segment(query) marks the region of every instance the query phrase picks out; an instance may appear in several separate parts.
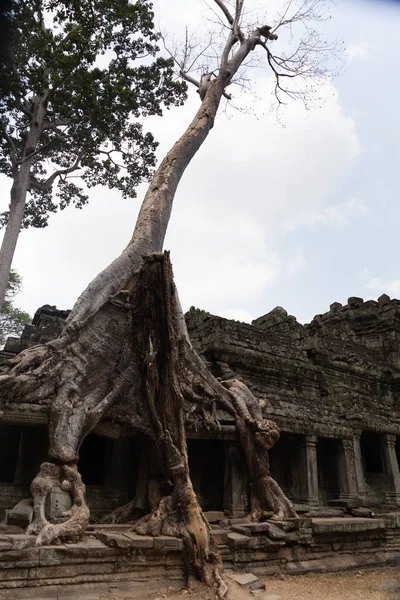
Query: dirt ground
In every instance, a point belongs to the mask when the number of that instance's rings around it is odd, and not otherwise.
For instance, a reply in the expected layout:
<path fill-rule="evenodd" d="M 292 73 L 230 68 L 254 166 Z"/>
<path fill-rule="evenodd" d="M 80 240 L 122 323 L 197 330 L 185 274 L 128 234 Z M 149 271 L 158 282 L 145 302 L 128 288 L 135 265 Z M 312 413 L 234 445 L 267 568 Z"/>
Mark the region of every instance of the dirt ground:
<path fill-rule="evenodd" d="M 387 568 L 373 571 L 365 571 L 361 570 L 355 573 L 313 574 L 298 576 L 267 577 L 263 580 L 266 586 L 266 590 L 258 595 L 251 594 L 248 586 L 242 587 L 233 581 L 229 579 L 229 600 L 365 600 L 400 600 L 400 592 L 386 591 L 380 587 L 387 582 L 400 584 L 400 570 Z M 161 600 L 214 600 L 215 596 L 213 592 L 194 582 L 193 587 L 189 589 L 162 589 L 144 590 L 132 589 L 132 583 L 127 582 L 118 584 L 95 584 L 88 586 L 61 586 L 57 588 L 41 588 L 21 590 L 7 590 L 0 591 L 0 600 Z"/>

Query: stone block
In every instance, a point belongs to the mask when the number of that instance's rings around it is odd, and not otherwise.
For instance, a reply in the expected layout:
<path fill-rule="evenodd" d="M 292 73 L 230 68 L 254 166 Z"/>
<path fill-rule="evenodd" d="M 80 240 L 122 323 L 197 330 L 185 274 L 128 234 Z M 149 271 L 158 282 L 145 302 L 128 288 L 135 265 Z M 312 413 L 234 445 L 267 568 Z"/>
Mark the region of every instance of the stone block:
<path fill-rule="evenodd" d="M 231 530 L 232 531 L 243 535 L 249 537 L 251 536 L 251 530 L 247 527 L 243 525 L 232 525 Z"/>
<path fill-rule="evenodd" d="M 237 573 L 239 574 L 234 574 L 230 575 L 230 578 L 237 582 L 238 584 L 242 586 L 250 584 L 259 581 L 259 578 L 255 575 L 251 573 Z"/>
<path fill-rule="evenodd" d="M 342 308 L 342 304 L 338 302 L 335 302 L 330 305 L 330 310 L 331 312 L 335 312 L 341 309 Z"/>
<path fill-rule="evenodd" d="M 9 542 L 0 541 L 0 552 L 4 552 L 7 551 L 12 550 L 13 547 L 11 543 Z"/>
<path fill-rule="evenodd" d="M 378 299 L 378 304 L 380 308 L 390 303 L 390 297 L 386 294 L 382 294 Z"/>
<path fill-rule="evenodd" d="M 154 538 L 149 536 L 143 536 L 128 532 L 125 532 L 125 536 L 130 540 L 130 546 L 136 548 L 146 549 L 150 549 L 154 547 Z"/>
<path fill-rule="evenodd" d="M 327 508 L 323 510 L 312 510 L 307 512 L 304 516 L 308 518 L 326 518 L 343 517 L 345 513 L 344 509 L 340 508 Z"/>
<path fill-rule="evenodd" d="M 400 592 L 400 584 L 396 582 L 390 581 L 386 581 L 381 585 L 380 585 L 379 589 L 386 591 L 393 592 Z"/>
<path fill-rule="evenodd" d="M 265 583 L 259 580 L 258 581 L 254 581 L 250 586 L 250 590 L 266 590 L 266 586 Z"/>
<path fill-rule="evenodd" d="M 211 533 L 212 533 L 212 535 L 219 545 L 224 544 L 224 545 L 228 544 L 228 532 L 222 529 L 213 529 Z"/>
<path fill-rule="evenodd" d="M 182 540 L 176 537 L 166 536 L 158 536 L 153 539 L 154 549 L 161 549 L 166 548 L 171 549 L 175 549 L 177 550 L 183 548 L 183 544 Z"/>
<path fill-rule="evenodd" d="M 208 523 L 216 523 L 224 519 L 226 517 L 225 516 L 224 512 L 220 511 L 207 511 L 203 513 Z"/>
<path fill-rule="evenodd" d="M 357 309 L 361 307 L 363 305 L 364 301 L 362 298 L 358 297 L 349 297 L 348 299 L 348 303 L 349 307 L 353 309 Z"/>
<path fill-rule="evenodd" d="M 357 508 L 354 508 L 350 509 L 350 512 L 354 517 L 371 518 L 375 517 L 375 513 L 370 509 L 361 507 Z"/>
<path fill-rule="evenodd" d="M 268 529 L 267 534 L 270 539 L 275 540 L 284 540 L 287 538 L 287 534 L 281 529 L 276 525 L 273 523 L 269 522 L 268 525 Z"/>
<path fill-rule="evenodd" d="M 59 520 L 62 516 L 63 513 L 70 510 L 72 506 L 72 498 L 70 493 L 63 490 L 58 486 L 54 486 L 51 490 L 47 497 L 45 511 L 46 509 L 46 516 L 49 521 Z"/>
<path fill-rule="evenodd" d="M 20 534 L 13 534 L 8 536 L 10 539 L 12 544 L 13 550 L 23 550 L 34 547 L 35 543 L 36 537 L 32 535 Z"/>
<path fill-rule="evenodd" d="M 108 546 L 112 547 L 123 548 L 130 548 L 132 545 L 132 540 L 125 535 L 111 532 L 97 532 L 97 538 L 102 542 Z"/>
<path fill-rule="evenodd" d="M 31 498 L 27 498 L 22 500 L 15 505 L 12 509 L 6 511 L 6 523 L 9 525 L 17 526 L 25 528 L 32 522 L 33 516 L 33 503 Z"/>
<path fill-rule="evenodd" d="M 244 547 L 248 545 L 250 540 L 249 541 L 249 537 L 233 532 L 229 532 L 228 535 L 228 546 L 232 549 L 234 549 Z"/>
<path fill-rule="evenodd" d="M 268 532 L 269 528 L 269 524 L 267 523 L 250 523 L 246 524 L 246 529 L 253 535 L 257 534 L 257 535 L 261 534 L 265 534 Z"/>

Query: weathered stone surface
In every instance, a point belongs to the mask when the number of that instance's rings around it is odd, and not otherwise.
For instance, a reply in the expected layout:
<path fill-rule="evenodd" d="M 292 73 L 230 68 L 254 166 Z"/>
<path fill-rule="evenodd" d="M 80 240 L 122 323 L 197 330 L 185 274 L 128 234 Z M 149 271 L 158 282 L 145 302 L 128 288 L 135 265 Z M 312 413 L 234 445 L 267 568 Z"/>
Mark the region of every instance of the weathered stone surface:
<path fill-rule="evenodd" d="M 335 518 L 331 519 L 312 519 L 312 526 L 313 532 L 321 534 L 324 533 L 354 533 L 364 531 L 385 529 L 385 521 L 379 519 L 351 518 Z"/>
<path fill-rule="evenodd" d="M 254 582 L 250 584 L 250 590 L 265 590 L 266 588 L 266 587 L 265 583 L 259 580 Z"/>
<path fill-rule="evenodd" d="M 350 509 L 350 512 L 354 517 L 371 518 L 375 517 L 375 513 L 370 509 L 361 507 L 357 508 L 354 508 Z"/>
<path fill-rule="evenodd" d="M 327 508 L 329 509 L 317 510 L 312 510 L 305 513 L 304 516 L 308 518 L 324 518 L 343 517 L 345 513 L 344 509 L 338 508 Z"/>
<path fill-rule="evenodd" d="M 12 545 L 10 542 L 2 541 L 0 541 L 0 552 L 3 552 L 11 550 L 13 546 Z"/>
<path fill-rule="evenodd" d="M 30 548 L 34 546 L 36 537 L 32 535 L 18 534 L 12 534 L 8 536 L 11 541 L 13 550 L 22 550 Z"/>
<path fill-rule="evenodd" d="M 102 542 L 108 546 L 122 548 L 130 548 L 132 545 L 132 540 L 125 535 L 111 532 L 97 532 L 97 538 Z"/>
<path fill-rule="evenodd" d="M 242 535 L 250 537 L 251 535 L 251 530 L 247 526 L 241 525 L 232 525 L 231 527 L 231 531 L 238 533 Z"/>
<path fill-rule="evenodd" d="M 224 512 L 220 511 L 207 511 L 203 513 L 208 523 L 217 523 L 225 518 Z"/>
<path fill-rule="evenodd" d="M 240 573 L 236 574 L 233 574 L 229 576 L 240 585 L 243 586 L 259 581 L 259 578 L 255 575 L 251 573 Z"/>
<path fill-rule="evenodd" d="M 154 544 L 154 538 L 149 536 L 143 536 L 128 532 L 125 532 L 125 536 L 130 540 L 131 547 L 138 548 L 146 549 L 153 548 Z"/>
<path fill-rule="evenodd" d="M 287 534 L 281 529 L 276 525 L 273 523 L 269 522 L 268 525 L 268 529 L 267 534 L 270 539 L 275 540 L 284 540 L 287 538 Z"/>
<path fill-rule="evenodd" d="M 174 549 L 178 550 L 183 549 L 183 541 L 179 538 L 168 536 L 158 536 L 153 538 L 153 545 L 155 549 L 162 549 L 167 548 Z"/>
<path fill-rule="evenodd" d="M 218 544 L 227 544 L 228 542 L 228 532 L 222 529 L 213 529 L 212 532 L 213 537 L 215 538 Z"/>
<path fill-rule="evenodd" d="M 249 544 L 249 537 L 233 532 L 229 532 L 228 535 L 228 543 L 229 547 L 234 549 L 238 548 L 243 547 Z"/>
<path fill-rule="evenodd" d="M 11 509 L 6 511 L 6 520 L 7 524 L 17 526 L 24 528 L 28 526 L 32 522 L 33 516 L 33 506 L 32 499 L 24 499 L 19 502 Z"/>
<path fill-rule="evenodd" d="M 72 506 L 72 498 L 70 493 L 63 490 L 58 486 L 54 486 L 51 490 L 47 497 L 46 504 L 46 516 L 49 521 L 54 521 L 62 518 L 63 513 L 70 510 Z"/>
<path fill-rule="evenodd" d="M 392 581 L 385 581 L 384 583 L 379 586 L 379 589 L 390 592 L 400 592 L 400 583 Z"/>

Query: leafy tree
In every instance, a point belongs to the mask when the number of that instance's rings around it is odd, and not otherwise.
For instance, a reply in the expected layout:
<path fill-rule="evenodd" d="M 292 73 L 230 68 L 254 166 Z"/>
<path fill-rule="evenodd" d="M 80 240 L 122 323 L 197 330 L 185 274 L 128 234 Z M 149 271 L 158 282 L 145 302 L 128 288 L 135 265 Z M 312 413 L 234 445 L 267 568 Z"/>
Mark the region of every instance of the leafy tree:
<path fill-rule="evenodd" d="M 186 87 L 173 76 L 172 61 L 158 57 L 157 35 L 154 30 L 152 8 L 148 0 L 141 0 L 131 3 L 121 0 L 24 0 L 8 0 L 0 24 L 10 32 L 1 53 L 2 73 L 0 84 L 0 172 L 12 179 L 10 210 L 2 214 L 0 222 L 7 225 L 0 255 L 0 305 L 4 298 L 10 267 L 21 227 L 44 227 L 50 214 L 73 203 L 80 209 L 88 200 L 87 189 L 99 184 L 119 189 L 124 197 L 135 197 L 135 189 L 139 182 L 149 177 L 155 164 L 154 151 L 157 145 L 151 133 L 145 133 L 137 120 L 141 116 L 161 114 L 162 106 L 183 103 Z"/>
<path fill-rule="evenodd" d="M 20 402 L 49 406 L 49 462 L 43 463 L 31 487 L 35 505 L 35 517 L 28 531 L 38 534 L 36 544 L 50 543 L 58 538 L 82 533 L 88 523 L 89 511 L 85 501 L 85 489 L 78 471 L 77 462 L 82 441 L 100 420 L 109 420 L 134 434 L 140 433 L 147 440 L 152 476 L 149 495 L 150 513 L 135 523 L 133 530 L 139 533 L 179 535 L 184 539 L 193 567 L 208 585 L 216 584 L 219 597 L 225 596 L 226 586 L 221 576 L 221 561 L 209 527 L 197 502 L 189 475 L 185 426 L 218 428 L 215 408 L 227 409 L 234 418 L 247 462 L 251 487 L 251 515 L 254 520 L 264 517 L 265 511 L 272 510 L 276 520 L 295 515 L 294 508 L 269 474 L 267 452 L 280 436 L 277 426 L 263 416 L 259 403 L 248 388 L 238 380 L 216 381 L 191 345 L 173 278 L 169 254 L 162 251 L 175 193 L 183 173 L 211 131 L 218 109 L 230 83 L 240 76 L 253 56 L 260 56 L 273 71 L 277 98 L 292 91 L 283 82 L 307 76 L 314 78 L 325 74 L 319 59 L 324 59 L 327 46 L 319 41 L 313 22 L 318 19 L 325 4 L 323 0 L 290 0 L 270 28 L 265 14 L 257 23 L 246 23 L 245 18 L 255 18 L 250 1 L 240 0 L 213 0 L 224 38 L 213 58 L 216 64 L 207 73 L 200 68 L 197 78 L 186 44 L 181 59 L 175 58 L 184 77 L 199 88 L 200 106 L 191 123 L 160 164 L 144 198 L 131 240 L 121 255 L 92 281 L 76 302 L 59 337 L 50 343 L 31 348 L 12 360 L 9 372 L 0 377 L 0 396 L 9 403 Z M 60 483 L 71 492 L 75 506 L 67 522 L 51 525 L 44 516 L 44 504 L 49 488 Z M 134 500 L 110 515 L 109 521 L 129 520 L 137 513 Z M 297 48 L 293 48 L 294 30 L 299 27 L 301 33 Z M 287 29 L 290 35 L 280 35 Z"/>
<path fill-rule="evenodd" d="M 31 316 L 26 312 L 21 310 L 14 305 L 14 297 L 21 291 L 22 285 L 22 279 L 18 273 L 14 270 L 11 270 L 4 303 L 0 311 L 0 345 L 4 344 L 9 336 L 18 336 L 22 333 L 23 327 L 31 322 Z"/>

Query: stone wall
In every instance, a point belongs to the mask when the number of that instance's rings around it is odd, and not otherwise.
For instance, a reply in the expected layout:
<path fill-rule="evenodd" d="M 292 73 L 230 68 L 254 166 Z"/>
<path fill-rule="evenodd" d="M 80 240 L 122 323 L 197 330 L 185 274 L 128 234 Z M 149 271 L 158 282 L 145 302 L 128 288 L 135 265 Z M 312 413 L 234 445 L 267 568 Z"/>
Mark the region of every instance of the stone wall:
<path fill-rule="evenodd" d="M 224 319 L 193 308 L 186 315 L 189 333 L 194 346 L 215 376 L 225 378 L 236 377 L 244 381 L 260 401 L 265 417 L 275 420 L 282 429 L 282 437 L 270 453 L 272 473 L 300 511 L 332 504 L 350 507 L 364 505 L 387 509 L 400 506 L 400 475 L 398 466 L 400 451 L 400 302 L 383 295 L 375 302 L 350 297 L 346 306 L 334 302 L 327 313 L 315 317 L 310 324 L 302 325 L 280 306 L 249 324 Z M 241 516 L 249 508 L 246 473 L 232 418 L 222 411 L 218 411 L 222 429 L 210 439 L 210 433 L 188 431 L 188 437 L 203 441 L 200 456 L 195 441 L 189 445 L 193 482 L 205 508 L 223 509 L 226 513 Z M 104 468 L 115 474 L 113 481 L 92 481 L 87 488 L 96 515 L 118 504 L 132 493 L 134 483 L 125 479 L 116 457 L 121 454 L 121 449 L 111 452 L 111 446 L 119 443 L 120 429 L 103 420 L 94 433 L 106 437 L 111 444 L 99 460 L 107 462 Z M 39 342 L 45 342 L 58 335 L 69 312 L 47 305 L 37 310 L 32 324 L 26 327 L 20 339 L 10 338 L 0 356 L 0 364 L 18 352 Z M 38 428 L 46 425 L 48 417 L 45 409 L 20 405 L 4 410 L 0 427 L 0 444 L 5 424 L 32 430 L 25 433 L 26 443 L 32 445 Z M 224 476 L 224 487 L 215 493 L 207 493 L 208 482 L 201 479 L 201 457 L 210 457 L 215 471 L 214 479 Z M 0 481 L 0 511 L 6 497 L 1 491 L 1 486 L 23 490 L 20 481 L 27 450 L 20 445 L 14 480 Z M 140 465 L 136 462 L 131 468 L 137 473 Z"/>

